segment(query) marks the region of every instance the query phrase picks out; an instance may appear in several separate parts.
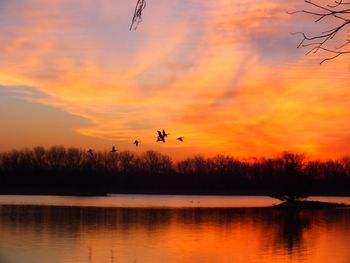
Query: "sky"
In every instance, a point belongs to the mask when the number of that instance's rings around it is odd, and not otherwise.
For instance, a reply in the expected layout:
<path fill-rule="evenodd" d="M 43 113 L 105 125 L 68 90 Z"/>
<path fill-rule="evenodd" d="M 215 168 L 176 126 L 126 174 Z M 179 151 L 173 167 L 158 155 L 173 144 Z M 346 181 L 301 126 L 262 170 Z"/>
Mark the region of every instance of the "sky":
<path fill-rule="evenodd" d="M 274 156 L 284 151 L 300 151 L 315 159 L 338 158 L 350 154 L 350 91 L 349 58 L 344 56 L 319 66 L 323 54 L 304 55 L 308 49 L 297 49 L 301 37 L 290 33 L 300 31 L 320 32 L 325 24 L 315 24 L 309 16 L 300 14 L 291 15 L 286 13 L 306 7 L 304 1 L 294 0 L 185 0 L 147 0 L 147 5 L 143 12 L 143 20 L 135 31 L 129 31 L 136 1 L 106 0 L 0 0 L 0 151 L 54 145 L 74 146 L 86 149 L 109 150 L 113 144 L 119 149 L 140 152 L 152 149 L 171 155 L 175 160 L 198 154 L 209 156 L 224 154 L 240 157 Z M 171 134 L 166 143 L 156 143 L 157 130 L 164 129 Z M 132 144 L 135 139 L 142 141 L 138 149 Z M 175 139 L 180 135 L 185 137 L 183 144 Z"/>

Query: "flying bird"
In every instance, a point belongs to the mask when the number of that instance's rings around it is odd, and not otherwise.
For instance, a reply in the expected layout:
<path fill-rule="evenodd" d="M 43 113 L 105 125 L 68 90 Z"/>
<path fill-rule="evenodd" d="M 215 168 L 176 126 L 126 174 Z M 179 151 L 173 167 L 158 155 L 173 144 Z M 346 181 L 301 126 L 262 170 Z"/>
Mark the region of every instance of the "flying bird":
<path fill-rule="evenodd" d="M 183 141 L 184 137 L 178 137 L 177 140 L 181 141 L 182 143 Z"/>
<path fill-rule="evenodd" d="M 111 152 L 112 153 L 114 153 L 118 150 L 114 147 L 116 146 L 113 146 Z"/>
<path fill-rule="evenodd" d="M 161 131 L 157 130 L 158 136 L 157 141 L 160 142 L 158 141 L 163 141 L 164 144 L 165 142 L 165 137 L 163 133 Z"/>
<path fill-rule="evenodd" d="M 141 144 L 141 141 L 135 140 L 134 143 L 137 147 L 140 142 Z"/>

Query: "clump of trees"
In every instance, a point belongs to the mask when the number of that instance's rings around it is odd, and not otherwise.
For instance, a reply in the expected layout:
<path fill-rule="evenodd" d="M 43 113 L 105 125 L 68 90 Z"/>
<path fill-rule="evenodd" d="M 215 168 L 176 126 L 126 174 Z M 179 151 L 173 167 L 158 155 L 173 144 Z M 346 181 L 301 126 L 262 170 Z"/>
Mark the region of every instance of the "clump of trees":
<path fill-rule="evenodd" d="M 273 178 L 271 196 L 272 196 L 283 201 L 294 201 L 294 200 L 307 197 L 311 191 L 311 181 L 312 176 L 308 176 L 304 174 L 304 170 L 307 166 L 304 161 L 305 157 L 303 154 L 295 153 L 295 154 L 286 152 L 280 157 L 275 160 L 277 165 L 275 169 L 277 172 Z"/>
<path fill-rule="evenodd" d="M 168 156 L 155 151 L 148 151 L 138 155 L 129 151 L 115 152 L 96 152 L 92 155 L 86 150 L 75 148 L 65 148 L 61 146 L 54 146 L 50 148 L 37 147 L 33 149 L 16 150 L 0 153 L 0 193 L 72 194 L 137 193 L 184 194 L 248 194 L 269 195 L 284 201 L 302 198 L 312 194 L 350 194 L 350 158 L 344 158 L 339 160 L 319 161 L 307 161 L 303 154 L 286 152 L 274 158 L 260 158 L 245 160 L 223 155 L 207 158 L 199 155 L 176 162 Z"/>

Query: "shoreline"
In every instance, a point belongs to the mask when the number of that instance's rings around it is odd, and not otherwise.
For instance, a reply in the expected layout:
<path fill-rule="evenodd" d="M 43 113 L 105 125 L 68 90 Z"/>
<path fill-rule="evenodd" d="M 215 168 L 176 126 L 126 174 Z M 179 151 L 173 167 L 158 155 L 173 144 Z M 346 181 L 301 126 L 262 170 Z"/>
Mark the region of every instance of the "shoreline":
<path fill-rule="evenodd" d="M 292 201 L 286 201 L 276 205 L 271 206 L 276 209 L 296 210 L 305 209 L 311 209 L 330 208 L 341 208 L 350 207 L 350 205 L 344 204 L 346 203 L 328 202 L 321 201 L 307 200 L 296 200 Z"/>
<path fill-rule="evenodd" d="M 269 196 L 226 196 L 192 195 L 130 195 L 126 194 L 116 195 L 112 194 L 105 197 L 101 196 L 83 195 L 68 195 L 64 196 L 54 195 L 6 195 L 0 196 L 0 207 L 7 206 L 57 206 L 90 207 L 113 208 L 136 209 L 220 209 L 218 210 L 226 209 L 230 210 L 234 209 L 263 209 L 296 212 L 304 210 L 323 209 L 346 208 L 350 207 L 350 197 L 340 198 L 336 198 L 322 199 L 322 197 L 311 196 L 309 200 L 281 202 Z"/>

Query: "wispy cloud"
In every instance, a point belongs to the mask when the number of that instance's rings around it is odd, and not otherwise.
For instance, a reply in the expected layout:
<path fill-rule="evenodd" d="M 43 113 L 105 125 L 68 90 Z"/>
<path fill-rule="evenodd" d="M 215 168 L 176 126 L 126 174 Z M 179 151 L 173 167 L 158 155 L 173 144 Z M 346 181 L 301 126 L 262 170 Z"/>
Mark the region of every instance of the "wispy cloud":
<path fill-rule="evenodd" d="M 317 66 L 317 58 L 305 57 L 303 50 L 296 49 L 298 38 L 288 33 L 299 30 L 300 21 L 307 18 L 290 16 L 285 12 L 300 7 L 296 1 L 258 0 L 240 1 L 175 1 L 155 0 L 150 3 L 144 13 L 144 19 L 137 31 L 132 32 L 128 30 L 134 2 L 110 1 L 27 0 L 6 2 L 0 11 L 3 23 L 0 24 L 2 49 L 0 55 L 0 85 L 22 85 L 35 87 L 44 95 L 36 101 L 60 108 L 67 112 L 87 119 L 92 124 L 83 127 L 79 125 L 74 129 L 81 135 L 114 140 L 128 147 L 126 142 L 139 137 L 148 148 L 161 149 L 179 156 L 178 145 L 175 139 L 163 146 L 154 142 L 156 129 L 168 129 L 174 137 L 178 134 L 186 137 L 185 155 L 196 153 L 212 154 L 220 152 L 244 156 L 261 155 L 272 155 L 284 150 L 301 150 L 318 157 L 331 157 L 348 153 L 345 146 L 348 136 L 350 95 L 346 88 L 349 84 L 345 63 Z M 28 92 L 24 89 L 15 92 Z"/>

